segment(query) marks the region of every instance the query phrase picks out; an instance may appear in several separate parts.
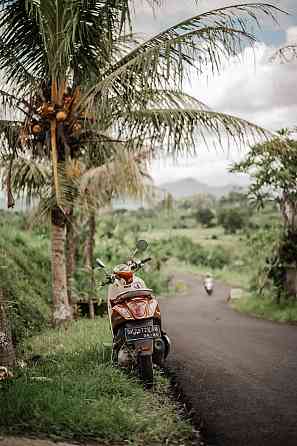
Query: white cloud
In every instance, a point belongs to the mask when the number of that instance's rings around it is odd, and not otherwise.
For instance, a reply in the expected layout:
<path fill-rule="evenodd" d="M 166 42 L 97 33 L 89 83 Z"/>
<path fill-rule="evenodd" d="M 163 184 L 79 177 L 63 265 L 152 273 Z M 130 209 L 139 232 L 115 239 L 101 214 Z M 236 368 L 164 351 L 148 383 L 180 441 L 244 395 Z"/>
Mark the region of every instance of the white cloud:
<path fill-rule="evenodd" d="M 192 16 L 207 11 L 242 3 L 255 3 L 254 0 L 241 1 L 227 0 L 201 0 L 197 2 L 194 0 L 164 0 L 162 6 L 153 10 L 147 1 L 135 0 L 135 15 L 134 19 L 137 32 L 143 33 L 150 35 L 154 34 L 166 28 Z M 297 12 L 296 0 L 271 0 L 267 3 L 274 5 L 291 14 L 287 16 L 280 14 L 278 16 L 280 27 L 284 29 L 296 23 L 296 18 L 293 17 Z M 275 30 L 276 28 L 269 17 L 261 16 L 261 23 L 264 23 Z"/>
<path fill-rule="evenodd" d="M 221 74 L 207 80 L 207 72 L 203 78 L 197 79 L 193 74 L 191 85 L 186 85 L 186 90 L 216 110 L 232 114 L 273 130 L 296 125 L 297 115 L 296 65 L 284 64 L 280 65 L 269 63 L 269 57 L 275 50 L 275 29 L 283 30 L 283 44 L 297 41 L 297 0 L 271 0 L 270 2 L 291 13 L 291 16 L 279 16 L 280 28 L 275 27 L 265 19 L 265 26 L 269 23 L 266 41 L 270 40 L 271 44 L 258 44 L 254 50 L 246 48 L 240 61 L 236 60 L 229 61 Z M 233 150 L 224 154 L 206 150 L 202 148 L 198 156 L 189 160 L 181 159 L 178 164 L 159 162 L 154 162 L 152 169 L 152 175 L 158 183 L 179 178 L 193 177 L 211 184 L 223 184 L 232 181 L 228 169 L 232 163 L 244 155 Z M 150 34 L 155 33 L 195 13 L 236 3 L 232 0 L 223 0 L 201 1 L 196 6 L 193 0 L 167 0 L 164 7 L 156 13 L 155 19 L 149 7 L 142 4 L 141 9 L 136 7 L 137 18 L 136 22 L 138 30 Z M 246 180 L 235 180 L 238 182 Z"/>
<path fill-rule="evenodd" d="M 295 87 L 296 71 L 297 67 L 293 64 L 283 65 L 269 63 L 269 57 L 274 50 L 263 44 L 256 46 L 254 50 L 246 48 L 240 60 L 233 60 L 228 63 L 222 73 L 207 82 L 206 77 L 198 80 L 193 77 L 192 84 L 187 86 L 187 90 L 193 95 L 210 105 L 213 109 L 238 116 L 270 129 L 275 130 L 296 125 L 297 107 L 297 92 Z M 246 183 L 246 177 L 236 177 L 228 172 L 231 164 L 244 156 L 245 150 L 239 152 L 234 146 L 222 153 L 219 148 L 216 152 L 202 147 L 197 157 L 188 160 L 182 159 L 178 164 L 159 162 L 153 163 L 152 174 L 157 183 L 186 177 L 193 177 L 201 181 L 216 185 L 231 182 L 235 182 L 239 184 Z"/>
<path fill-rule="evenodd" d="M 207 82 L 205 78 L 201 80 L 193 80 L 191 87 L 187 87 L 189 92 L 211 106 L 213 109 L 238 116 L 270 129 L 277 130 L 282 127 L 293 125 L 296 121 L 296 116 L 291 115 L 297 105 L 296 74 L 296 64 L 274 64 L 269 61 L 269 56 L 275 51 L 264 44 L 258 44 L 254 49 L 246 48 L 240 60 L 232 60 L 221 73 Z"/>
<path fill-rule="evenodd" d="M 286 43 L 288 44 L 292 43 L 296 43 L 297 41 L 297 26 L 295 26 L 288 28 L 286 31 L 286 37 L 287 41 Z"/>

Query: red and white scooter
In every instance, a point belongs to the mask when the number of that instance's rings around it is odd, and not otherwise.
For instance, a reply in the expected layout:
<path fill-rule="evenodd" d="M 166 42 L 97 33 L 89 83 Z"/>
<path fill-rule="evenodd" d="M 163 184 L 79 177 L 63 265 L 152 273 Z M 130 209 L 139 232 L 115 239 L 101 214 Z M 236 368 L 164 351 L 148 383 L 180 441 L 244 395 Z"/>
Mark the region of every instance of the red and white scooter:
<path fill-rule="evenodd" d="M 140 377 L 147 386 L 151 386 L 153 382 L 153 363 L 162 367 L 170 349 L 170 341 L 167 335 L 162 331 L 160 307 L 156 298 L 153 294 L 153 290 L 147 287 L 142 279 L 134 274 L 152 259 L 137 260 L 135 256 L 146 249 L 148 245 L 145 240 L 138 240 L 133 257 L 125 263 L 115 266 L 111 273 L 105 272 L 105 266 L 100 259 L 96 259 L 97 267 L 104 269 L 106 279 L 101 285 L 108 285 L 108 312 L 113 338 L 113 360 L 121 367 L 132 369 L 137 369 Z"/>

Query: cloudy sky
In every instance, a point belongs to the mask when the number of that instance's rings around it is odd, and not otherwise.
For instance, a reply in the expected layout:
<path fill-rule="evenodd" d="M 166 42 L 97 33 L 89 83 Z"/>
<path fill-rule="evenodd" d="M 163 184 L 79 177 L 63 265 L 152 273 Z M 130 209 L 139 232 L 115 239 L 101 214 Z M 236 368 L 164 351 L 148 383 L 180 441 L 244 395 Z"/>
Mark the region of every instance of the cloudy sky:
<path fill-rule="evenodd" d="M 194 74 L 189 82 L 185 83 L 185 90 L 198 98 L 215 110 L 235 115 L 272 130 L 277 130 L 284 127 L 289 127 L 297 124 L 297 99 L 296 76 L 297 64 L 273 64 L 269 62 L 269 58 L 276 48 L 291 42 L 297 42 L 297 0 L 272 0 L 268 3 L 273 4 L 290 13 L 287 17 L 283 15 L 278 17 L 279 27 L 266 19 L 262 24 L 262 32 L 257 33 L 259 42 L 254 49 L 245 48 L 240 61 L 236 60 L 229 61 L 224 70 L 220 74 L 211 79 L 207 76 L 198 78 Z M 232 163 L 244 155 L 244 150 L 239 153 L 236 149 L 226 150 L 223 154 L 221 150 L 214 151 L 201 147 L 198 156 L 193 159 L 181 159 L 177 165 L 167 160 L 155 162 L 152 168 L 152 175 L 157 183 L 188 177 L 193 177 L 200 181 L 218 185 L 233 182 L 244 183 L 247 179 L 229 174 L 227 169 Z M 201 0 L 197 3 L 193 0 L 170 0 L 164 1 L 164 5 L 153 13 L 147 2 L 139 0 L 135 0 L 135 18 L 136 30 L 148 37 L 184 19 L 205 11 L 237 3 L 237 0 Z"/>

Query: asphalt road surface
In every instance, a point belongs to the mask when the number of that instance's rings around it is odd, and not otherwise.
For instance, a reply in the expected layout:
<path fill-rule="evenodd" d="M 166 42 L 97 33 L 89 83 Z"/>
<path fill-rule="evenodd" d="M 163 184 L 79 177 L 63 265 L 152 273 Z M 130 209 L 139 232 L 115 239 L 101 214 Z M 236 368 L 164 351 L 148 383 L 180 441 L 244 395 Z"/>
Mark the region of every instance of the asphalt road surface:
<path fill-rule="evenodd" d="M 226 302 L 229 290 L 226 286 L 216 283 L 213 296 L 207 296 L 200 281 L 192 275 L 179 275 L 180 279 L 187 283 L 189 288 L 186 294 L 161 301 L 163 324 L 173 343 L 172 351 L 167 363 L 174 373 L 186 400 L 193 409 L 193 420 L 201 427 L 209 445 L 230 446 L 297 446 L 297 326 L 279 324 L 242 315 L 232 310 Z"/>

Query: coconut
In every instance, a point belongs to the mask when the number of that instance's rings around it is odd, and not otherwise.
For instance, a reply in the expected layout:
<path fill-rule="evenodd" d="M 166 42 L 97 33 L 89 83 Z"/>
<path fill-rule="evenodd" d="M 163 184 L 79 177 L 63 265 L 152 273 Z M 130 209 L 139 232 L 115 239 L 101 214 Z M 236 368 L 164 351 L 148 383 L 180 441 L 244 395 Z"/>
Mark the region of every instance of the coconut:
<path fill-rule="evenodd" d="M 67 118 L 67 113 L 64 111 L 60 111 L 56 114 L 56 118 L 58 122 L 62 122 L 66 120 Z"/>
<path fill-rule="evenodd" d="M 38 134 L 42 132 L 42 126 L 38 124 L 34 124 L 32 127 L 32 130 L 33 134 Z"/>
<path fill-rule="evenodd" d="M 77 123 L 74 123 L 73 127 L 73 131 L 76 132 L 80 131 L 82 127 L 82 126 L 79 122 L 75 122 Z"/>

